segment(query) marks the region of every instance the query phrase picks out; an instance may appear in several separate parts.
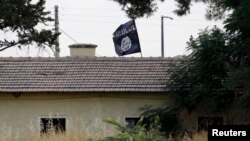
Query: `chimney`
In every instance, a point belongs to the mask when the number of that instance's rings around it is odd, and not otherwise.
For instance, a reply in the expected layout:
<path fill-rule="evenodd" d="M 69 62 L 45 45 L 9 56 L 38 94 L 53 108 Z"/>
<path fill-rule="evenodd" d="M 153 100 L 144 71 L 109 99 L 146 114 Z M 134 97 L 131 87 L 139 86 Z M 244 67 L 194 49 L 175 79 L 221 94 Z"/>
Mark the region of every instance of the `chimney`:
<path fill-rule="evenodd" d="M 73 57 L 95 57 L 95 50 L 97 46 L 98 45 L 90 44 L 73 44 L 69 46 L 70 50 L 70 56 Z"/>

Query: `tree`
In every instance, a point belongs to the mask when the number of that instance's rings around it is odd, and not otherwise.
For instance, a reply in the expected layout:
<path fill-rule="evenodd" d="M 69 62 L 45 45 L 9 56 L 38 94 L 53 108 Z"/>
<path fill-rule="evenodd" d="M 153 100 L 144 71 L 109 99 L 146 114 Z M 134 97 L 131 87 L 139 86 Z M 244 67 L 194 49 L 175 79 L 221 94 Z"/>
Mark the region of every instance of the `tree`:
<path fill-rule="evenodd" d="M 151 16 L 157 9 L 157 5 L 155 1 L 156 0 L 144 0 L 140 1 L 136 0 L 113 0 L 118 3 L 122 6 L 122 10 L 124 10 L 127 14 L 128 16 L 132 18 L 139 17 L 143 17 L 144 15 Z M 162 1 L 164 0 L 160 0 Z"/>
<path fill-rule="evenodd" d="M 30 0 L 0 0 L 0 30 L 1 30 L 5 33 L 12 33 L 14 34 L 16 38 L 14 39 L 9 39 L 3 38 L 5 39 L 0 40 L 0 51 L 2 51 L 11 47 L 18 46 L 19 48 L 24 45 L 30 45 L 36 43 L 39 47 L 44 47 L 49 46 L 51 49 L 58 35 L 54 33 L 50 30 L 42 29 L 43 30 L 39 30 L 36 28 L 39 24 L 48 25 L 45 23 L 53 21 L 52 17 L 47 16 L 51 13 L 47 11 L 45 11 L 45 0 L 39 0 L 35 3 Z"/>
<path fill-rule="evenodd" d="M 198 34 L 200 35 L 195 39 L 191 37 L 188 43 L 189 48 L 192 52 L 181 64 L 172 68 L 170 80 L 167 84 L 167 86 L 172 94 L 176 99 L 177 103 L 191 112 L 195 109 L 201 104 L 209 104 L 205 107 L 212 108 L 209 110 L 219 110 L 228 106 L 232 102 L 234 97 L 233 90 L 229 87 L 227 87 L 227 83 L 229 75 L 228 73 L 230 70 L 230 63 L 231 53 L 229 48 L 227 45 L 228 40 L 226 35 L 221 30 L 215 27 L 210 30 L 206 29 L 202 32 Z"/>
<path fill-rule="evenodd" d="M 174 11 L 176 14 L 181 16 L 190 13 L 190 7 L 193 1 L 194 2 L 203 2 L 207 4 L 208 4 L 207 14 L 207 18 L 216 18 L 218 19 L 223 17 L 225 11 L 229 9 L 228 8 L 225 4 L 229 3 L 232 4 L 229 6 L 234 6 L 232 5 L 239 3 L 237 2 L 239 1 L 230 3 L 230 1 L 231 0 L 225 0 L 227 1 L 221 0 L 175 0 L 177 3 L 177 9 Z M 151 16 L 156 10 L 157 12 L 157 1 L 165 2 L 164 1 L 166 0 L 144 0 L 140 1 L 132 0 L 112 0 L 118 3 L 122 6 L 122 10 L 124 10 L 130 18 L 131 17 L 136 17 Z"/>

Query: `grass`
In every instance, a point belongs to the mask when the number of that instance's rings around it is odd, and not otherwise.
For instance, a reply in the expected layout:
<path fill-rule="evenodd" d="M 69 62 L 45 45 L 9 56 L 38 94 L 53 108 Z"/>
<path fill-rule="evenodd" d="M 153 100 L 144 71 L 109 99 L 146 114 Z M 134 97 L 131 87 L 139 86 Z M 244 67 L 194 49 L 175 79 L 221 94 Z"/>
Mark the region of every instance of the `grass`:
<path fill-rule="evenodd" d="M 189 136 L 185 136 L 182 140 L 179 141 L 207 141 L 208 140 L 207 136 L 207 132 L 199 132 L 201 133 L 196 133 L 191 137 L 193 138 L 187 137 Z M 176 140 L 170 137 L 171 138 L 166 139 L 166 141 L 176 141 Z"/>
<path fill-rule="evenodd" d="M 100 137 L 96 137 L 92 139 L 88 138 L 85 134 L 77 133 L 70 133 L 66 134 L 53 134 L 45 136 L 40 137 L 40 136 L 21 137 L 18 138 L 14 137 L 0 137 L 0 141 L 97 141 L 101 138 Z M 194 134 L 193 138 L 183 137 L 185 138 L 181 141 L 207 141 L 207 132 L 203 132 L 195 134 Z M 168 139 L 164 140 L 166 141 L 175 141 L 174 139 L 170 138 Z"/>
<path fill-rule="evenodd" d="M 66 134 L 55 134 L 40 136 L 34 136 L 18 137 L 19 138 L 15 137 L 0 137 L 0 141 L 97 141 L 99 138 L 96 137 L 95 139 L 89 139 L 85 134 L 75 133 L 70 133 Z"/>
<path fill-rule="evenodd" d="M 194 134 L 193 139 L 192 141 L 207 141 L 208 140 L 207 137 L 207 132 L 202 132 L 198 134 Z"/>

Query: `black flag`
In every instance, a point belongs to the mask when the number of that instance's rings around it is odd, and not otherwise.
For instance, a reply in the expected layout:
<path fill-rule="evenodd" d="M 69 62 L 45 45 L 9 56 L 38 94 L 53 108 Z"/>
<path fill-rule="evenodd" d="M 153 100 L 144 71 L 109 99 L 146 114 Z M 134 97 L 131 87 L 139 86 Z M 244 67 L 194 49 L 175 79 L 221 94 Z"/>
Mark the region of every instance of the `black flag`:
<path fill-rule="evenodd" d="M 128 22 L 119 26 L 113 34 L 113 39 L 115 47 L 115 52 L 116 50 L 117 55 L 121 56 L 136 53 L 141 52 L 139 40 L 137 31 L 136 27 L 135 22 L 136 21 L 132 20 Z"/>

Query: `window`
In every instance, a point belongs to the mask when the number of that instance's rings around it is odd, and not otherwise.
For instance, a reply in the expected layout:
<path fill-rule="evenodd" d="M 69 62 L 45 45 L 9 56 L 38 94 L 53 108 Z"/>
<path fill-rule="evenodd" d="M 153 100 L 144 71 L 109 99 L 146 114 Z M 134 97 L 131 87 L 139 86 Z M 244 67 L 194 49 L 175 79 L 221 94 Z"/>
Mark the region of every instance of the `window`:
<path fill-rule="evenodd" d="M 208 130 L 208 126 L 211 125 L 223 125 L 223 117 L 198 117 L 198 131 L 205 131 L 203 130 L 207 131 Z"/>
<path fill-rule="evenodd" d="M 130 128 L 134 127 L 139 121 L 141 119 L 138 117 L 128 117 L 130 118 L 125 118 L 125 122 L 128 124 L 126 126 Z M 149 129 L 150 123 L 150 122 L 148 118 L 145 118 L 142 123 L 142 125 L 146 125 L 146 127 L 144 128 Z"/>
<path fill-rule="evenodd" d="M 141 118 L 125 118 L 126 126 L 130 128 L 131 128 L 137 124 L 140 119 Z"/>
<path fill-rule="evenodd" d="M 42 136 L 42 134 L 55 133 L 64 133 L 66 130 L 66 119 L 64 118 L 40 118 L 40 132 Z"/>

